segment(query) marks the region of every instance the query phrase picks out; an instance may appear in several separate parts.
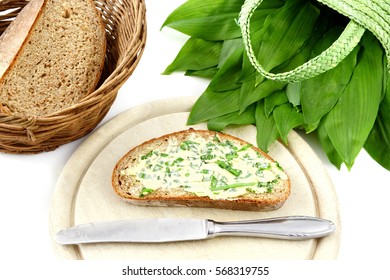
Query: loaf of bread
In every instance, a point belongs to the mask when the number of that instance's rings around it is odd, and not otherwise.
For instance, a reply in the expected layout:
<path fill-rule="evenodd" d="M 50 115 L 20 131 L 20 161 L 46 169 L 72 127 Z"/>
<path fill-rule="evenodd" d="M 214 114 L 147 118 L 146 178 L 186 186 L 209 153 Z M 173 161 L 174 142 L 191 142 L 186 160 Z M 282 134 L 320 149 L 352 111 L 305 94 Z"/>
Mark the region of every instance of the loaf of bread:
<path fill-rule="evenodd" d="M 112 175 L 112 186 L 117 195 L 128 202 L 139 205 L 162 206 L 186 206 L 220 208 L 226 209 L 266 211 L 279 209 L 290 195 L 290 180 L 282 167 L 268 155 L 256 147 L 239 138 L 224 133 L 201 130 L 188 129 L 150 140 L 132 149 L 117 162 Z"/>
<path fill-rule="evenodd" d="M 21 116 L 46 116 L 74 105 L 96 88 L 103 69 L 106 49 L 105 30 L 101 19 L 92 0 L 32 0 L 23 9 L 0 37 L 0 113 Z"/>

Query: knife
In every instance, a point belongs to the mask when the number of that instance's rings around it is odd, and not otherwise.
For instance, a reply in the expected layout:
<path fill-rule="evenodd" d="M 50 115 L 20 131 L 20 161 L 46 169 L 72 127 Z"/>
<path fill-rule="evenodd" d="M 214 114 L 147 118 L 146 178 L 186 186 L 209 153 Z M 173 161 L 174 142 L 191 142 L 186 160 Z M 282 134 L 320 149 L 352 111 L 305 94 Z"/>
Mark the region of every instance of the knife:
<path fill-rule="evenodd" d="M 139 242 L 153 243 L 208 239 L 219 236 L 246 236 L 295 240 L 300 240 L 324 237 L 335 231 L 335 225 L 331 221 L 313 217 L 303 216 L 288 216 L 267 219 L 263 219 L 228 222 L 219 222 L 207 219 L 165 218 L 138 219 L 82 224 L 59 231 L 54 238 L 56 242 L 63 245 L 89 243 L 114 242 Z"/>

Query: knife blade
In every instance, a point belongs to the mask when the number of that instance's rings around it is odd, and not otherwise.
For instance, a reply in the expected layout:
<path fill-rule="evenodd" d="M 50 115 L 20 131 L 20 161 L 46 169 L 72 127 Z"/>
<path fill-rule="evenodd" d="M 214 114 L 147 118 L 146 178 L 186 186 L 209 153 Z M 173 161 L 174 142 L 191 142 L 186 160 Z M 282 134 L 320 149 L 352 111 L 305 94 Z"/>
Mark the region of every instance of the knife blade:
<path fill-rule="evenodd" d="M 167 218 L 135 219 L 83 224 L 61 230 L 55 235 L 55 241 L 60 244 L 64 245 L 90 243 L 113 242 L 119 242 L 156 243 L 206 239 L 221 236 L 246 236 L 295 240 L 300 240 L 324 237 L 330 235 L 336 228 L 333 222 L 320 218 L 304 216 L 289 216 L 275 218 L 224 222 L 218 222 L 213 220 L 207 219 Z"/>

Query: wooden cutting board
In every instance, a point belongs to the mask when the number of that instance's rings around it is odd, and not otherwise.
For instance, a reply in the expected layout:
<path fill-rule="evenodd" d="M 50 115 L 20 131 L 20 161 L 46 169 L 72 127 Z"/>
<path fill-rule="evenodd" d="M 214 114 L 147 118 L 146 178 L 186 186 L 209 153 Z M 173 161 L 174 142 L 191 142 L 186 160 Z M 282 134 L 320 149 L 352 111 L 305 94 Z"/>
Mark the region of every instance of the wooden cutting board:
<path fill-rule="evenodd" d="M 288 147 L 276 141 L 270 148 L 269 154 L 282 165 L 292 182 L 292 193 L 283 207 L 275 211 L 267 212 L 256 212 L 180 207 L 149 207 L 135 206 L 122 201 L 113 191 L 111 185 L 111 174 L 116 162 L 131 148 L 149 139 L 188 128 L 186 124 L 189 112 L 196 99 L 184 97 L 173 99 L 155 101 L 131 109 L 117 116 L 98 129 L 81 144 L 68 161 L 59 178 L 53 194 L 50 215 L 50 229 L 52 238 L 61 229 L 83 223 L 132 218 L 169 217 L 185 217 L 213 219 L 219 221 L 254 219 L 293 215 L 305 215 L 319 217 L 333 221 L 337 228 L 335 233 L 325 238 L 302 241 L 292 241 L 245 237 L 222 237 L 201 241 L 194 241 L 158 244 L 141 244 L 119 243 L 93 244 L 64 246 L 53 242 L 53 250 L 59 258 L 66 259 L 215 259 L 267 259 L 271 260 L 284 259 L 335 259 L 338 253 L 340 237 L 340 223 L 337 197 L 332 183 L 319 159 L 307 143 L 296 132 L 291 132 L 288 138 Z M 256 145 L 256 127 L 248 125 L 231 127 L 224 132 L 244 139 Z M 207 124 L 201 124 L 192 127 L 205 129 Z"/>

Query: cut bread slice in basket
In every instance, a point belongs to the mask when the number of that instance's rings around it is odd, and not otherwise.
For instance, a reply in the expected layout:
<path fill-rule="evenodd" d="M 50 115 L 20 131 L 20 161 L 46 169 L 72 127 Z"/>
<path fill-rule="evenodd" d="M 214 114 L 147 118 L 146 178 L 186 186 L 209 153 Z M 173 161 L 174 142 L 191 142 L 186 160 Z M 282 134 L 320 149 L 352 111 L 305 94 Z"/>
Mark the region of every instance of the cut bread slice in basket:
<path fill-rule="evenodd" d="M 56 0 L 32 0 L 23 9 L 0 38 L 0 112 L 7 114 L 27 116 L 46 116 L 72 106 L 95 89 L 100 78 L 103 69 L 106 49 L 106 37 L 103 23 L 92 0 L 81 1 L 77 0 L 60 1 Z"/>
<path fill-rule="evenodd" d="M 146 8 L 143 0 L 103 0 L 99 1 L 87 0 L 0 0 L 0 65 L 0 152 L 28 154 L 54 150 L 60 146 L 80 138 L 92 131 L 103 119 L 116 99 L 119 90 L 136 68 L 142 56 L 146 40 Z"/>

